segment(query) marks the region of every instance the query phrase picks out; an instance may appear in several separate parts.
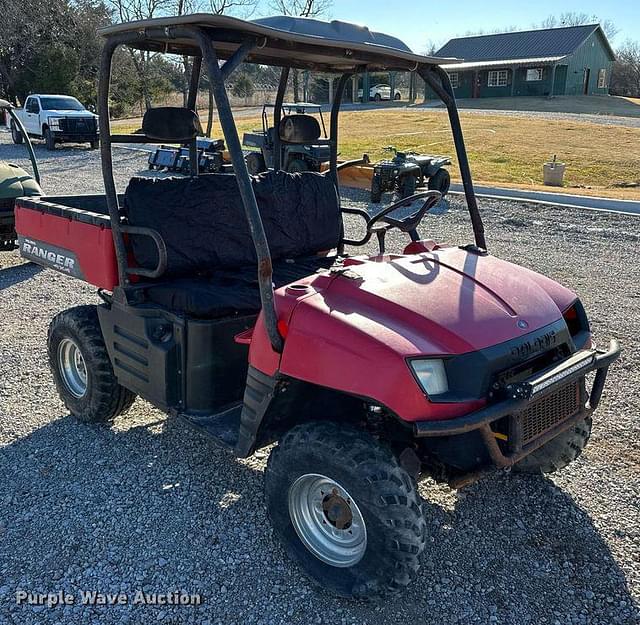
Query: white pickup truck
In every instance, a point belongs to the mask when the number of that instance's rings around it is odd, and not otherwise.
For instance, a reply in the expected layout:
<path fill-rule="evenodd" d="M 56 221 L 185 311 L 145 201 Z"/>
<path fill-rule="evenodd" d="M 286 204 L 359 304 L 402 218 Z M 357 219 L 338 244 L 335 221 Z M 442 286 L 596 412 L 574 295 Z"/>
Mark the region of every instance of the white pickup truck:
<path fill-rule="evenodd" d="M 75 98 L 63 95 L 50 95 L 32 94 L 26 99 L 24 108 L 14 111 L 19 118 L 30 137 L 45 139 L 47 150 L 55 150 L 56 143 L 71 142 L 77 143 L 89 142 L 92 148 L 96 148 L 99 142 L 98 135 L 98 116 L 88 110 Z M 17 127 L 12 122 L 11 129 L 13 142 L 17 144 L 22 143 L 23 138 Z"/>

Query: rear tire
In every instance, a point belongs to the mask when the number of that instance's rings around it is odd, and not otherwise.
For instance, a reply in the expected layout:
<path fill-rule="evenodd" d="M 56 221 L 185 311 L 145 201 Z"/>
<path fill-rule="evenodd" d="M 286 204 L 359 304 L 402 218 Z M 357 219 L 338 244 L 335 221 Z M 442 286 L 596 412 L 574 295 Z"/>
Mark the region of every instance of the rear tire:
<path fill-rule="evenodd" d="M 14 144 L 22 144 L 23 142 L 23 136 L 19 129 L 18 129 L 13 121 L 11 121 L 11 132 L 12 140 Z"/>
<path fill-rule="evenodd" d="M 588 416 L 520 461 L 513 466 L 514 470 L 521 473 L 538 474 L 549 474 L 563 469 L 579 457 L 589 440 L 592 427 L 592 418 Z"/>
<path fill-rule="evenodd" d="M 10 240 L 4 239 L 6 240 L 0 240 L 0 251 L 5 252 L 14 251 L 12 250 L 16 249 L 15 240 L 9 239 Z"/>
<path fill-rule="evenodd" d="M 426 525 L 415 483 L 400 465 L 391 450 L 374 439 L 366 432 L 332 422 L 312 422 L 295 427 L 286 434 L 270 455 L 265 474 L 265 489 L 268 513 L 275 531 L 287 552 L 313 581 L 338 596 L 368 598 L 397 593 L 417 577 L 420 555 L 425 548 Z"/>
<path fill-rule="evenodd" d="M 396 92 L 394 95 L 394 99 L 395 101 L 399 101 L 401 100 L 401 96 L 400 92 Z"/>
<path fill-rule="evenodd" d="M 106 422 L 127 411 L 134 402 L 136 395 L 119 384 L 114 373 L 101 332 L 96 306 L 87 305 L 69 309 L 56 315 L 49 326 L 48 339 L 49 360 L 58 392 L 67 409 L 80 420 L 86 422 Z"/>
<path fill-rule="evenodd" d="M 293 159 L 289 164 L 287 170 L 290 173 L 300 173 L 305 172 L 310 170 L 309 164 L 305 160 L 301 159 Z"/>
<path fill-rule="evenodd" d="M 428 183 L 428 190 L 436 190 L 440 192 L 443 198 L 448 193 L 450 186 L 450 175 L 448 169 L 441 168 L 436 171 L 434 175 L 429 178 Z"/>
<path fill-rule="evenodd" d="M 55 150 L 56 142 L 55 144 L 55 139 L 49 128 L 44 128 L 44 138 L 47 150 L 51 151 Z"/>

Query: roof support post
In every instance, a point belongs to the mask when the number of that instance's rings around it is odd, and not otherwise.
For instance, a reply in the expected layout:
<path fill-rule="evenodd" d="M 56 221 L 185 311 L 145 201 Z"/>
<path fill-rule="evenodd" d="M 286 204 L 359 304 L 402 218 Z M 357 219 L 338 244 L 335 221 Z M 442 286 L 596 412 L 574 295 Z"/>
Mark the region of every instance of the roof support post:
<path fill-rule="evenodd" d="M 120 227 L 120 217 L 117 193 L 114 180 L 112 156 L 109 111 L 109 91 L 111 70 L 113 54 L 118 45 L 132 40 L 131 33 L 108 38 L 103 47 L 101 56 L 98 85 L 97 102 L 99 114 L 99 124 L 101 163 L 105 192 L 116 256 L 118 271 L 119 285 L 123 287 L 129 285 L 127 255 L 126 248 Z"/>
<path fill-rule="evenodd" d="M 273 140 L 274 144 L 273 151 L 273 167 L 275 171 L 280 170 L 282 165 L 281 158 L 281 143 L 279 131 L 279 125 L 282 114 L 282 107 L 284 100 L 288 83 L 289 71 L 289 67 L 283 67 L 282 69 L 275 101 L 274 106 L 274 125 Z"/>
<path fill-rule="evenodd" d="M 549 97 L 553 98 L 554 96 L 555 81 L 557 64 L 555 62 L 552 66 L 551 80 L 551 84 L 550 88 Z"/>
<path fill-rule="evenodd" d="M 187 108 L 196 111 L 197 103 L 197 98 L 199 87 L 202 59 L 199 55 L 192 57 L 192 65 L 188 95 L 187 100 Z"/>
<path fill-rule="evenodd" d="M 224 80 L 227 80 L 232 72 L 243 62 L 251 51 L 256 47 L 257 43 L 254 39 L 249 39 L 243 43 L 225 63 L 222 67 L 221 72 Z"/>
<path fill-rule="evenodd" d="M 478 208 L 472 180 L 470 168 L 454 93 L 447 72 L 439 66 L 420 66 L 418 72 L 445 104 L 447 108 L 466 199 L 474 233 L 476 246 L 486 249 L 486 243 L 483 224 Z"/>
<path fill-rule="evenodd" d="M 255 249 L 258 263 L 258 278 L 262 309 L 267 333 L 273 348 L 276 352 L 282 352 L 283 342 L 277 328 L 277 312 L 275 308 L 272 274 L 272 263 L 269 248 L 250 177 L 247 169 L 224 82 L 224 77 L 215 51 L 208 36 L 200 28 L 188 28 L 189 34 L 198 42 L 205 62 L 217 107 L 219 119 L 231 158 Z"/>
<path fill-rule="evenodd" d="M 337 189 L 338 187 L 337 161 L 338 151 L 338 120 L 341 103 L 346 85 L 352 74 L 350 73 L 344 73 L 339 78 L 336 86 L 331 109 L 329 138 L 330 140 L 330 172 Z"/>
<path fill-rule="evenodd" d="M 517 67 L 512 67 L 510 71 L 511 71 L 511 83 L 510 96 L 513 97 L 514 95 L 514 90 L 515 86 L 516 76 Z"/>

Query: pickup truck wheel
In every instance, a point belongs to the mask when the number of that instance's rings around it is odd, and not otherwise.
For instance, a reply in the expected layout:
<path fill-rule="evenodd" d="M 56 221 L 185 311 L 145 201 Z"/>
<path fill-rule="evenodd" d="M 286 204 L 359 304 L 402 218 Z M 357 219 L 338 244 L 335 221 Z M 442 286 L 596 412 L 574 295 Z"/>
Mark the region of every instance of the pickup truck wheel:
<path fill-rule="evenodd" d="M 450 187 L 450 175 L 448 169 L 441 168 L 436 171 L 434 175 L 429 178 L 428 183 L 428 190 L 436 190 L 440 192 L 443 198 L 448 192 Z"/>
<path fill-rule="evenodd" d="M 44 138 L 46 146 L 46 149 L 51 151 L 56 149 L 55 148 L 55 139 L 49 128 L 45 128 L 44 131 Z"/>
<path fill-rule="evenodd" d="M 49 360 L 58 392 L 67 409 L 80 420 L 86 422 L 103 422 L 108 421 L 127 411 L 135 400 L 136 395 L 117 383 L 100 328 L 96 307 L 88 305 L 69 309 L 56 315 L 49 326 L 48 339 Z"/>
<path fill-rule="evenodd" d="M 396 92 L 394 95 L 394 100 L 398 101 L 401 100 L 401 96 L 400 92 Z"/>
<path fill-rule="evenodd" d="M 265 489 L 268 513 L 275 531 L 287 552 L 314 582 L 340 596 L 347 597 L 372 598 L 397 593 L 417 577 L 419 558 L 425 546 L 426 526 L 416 485 L 388 448 L 363 431 L 333 422 L 313 422 L 295 427 L 286 434 L 270 455 L 265 474 Z"/>
<path fill-rule="evenodd" d="M 22 144 L 23 142 L 23 138 L 22 134 L 18 129 L 13 121 L 11 123 L 11 132 L 12 140 L 14 144 Z"/>
<path fill-rule="evenodd" d="M 533 474 L 550 474 L 565 468 L 579 456 L 589 441 L 592 427 L 592 417 L 587 417 L 570 428 L 535 451 L 513 466 L 514 471 Z"/>

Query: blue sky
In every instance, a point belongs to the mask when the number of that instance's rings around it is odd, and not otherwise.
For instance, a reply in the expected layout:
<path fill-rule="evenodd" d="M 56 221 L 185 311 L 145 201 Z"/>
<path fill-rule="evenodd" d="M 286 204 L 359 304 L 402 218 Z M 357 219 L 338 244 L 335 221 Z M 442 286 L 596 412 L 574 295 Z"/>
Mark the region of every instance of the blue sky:
<path fill-rule="evenodd" d="M 511 0 L 500 0 L 486 3 L 475 0 L 458 0 L 454 3 L 419 0 L 335 0 L 330 18 L 363 24 L 372 29 L 399 37 L 416 52 L 423 53 L 429 39 L 442 46 L 450 37 L 462 36 L 468 31 L 483 30 L 489 32 L 499 28 L 507 29 L 513 25 L 526 30 L 535 22 L 540 22 L 549 15 L 570 11 L 597 15 L 602 19 L 611 19 L 620 30 L 612 43 L 614 48 L 628 38 L 640 41 L 640 2 L 636 0 L 610 0 L 604 3 L 593 0 L 569 1 L 560 3 L 550 0 L 539 0 L 535 3 L 515 2 Z"/>

